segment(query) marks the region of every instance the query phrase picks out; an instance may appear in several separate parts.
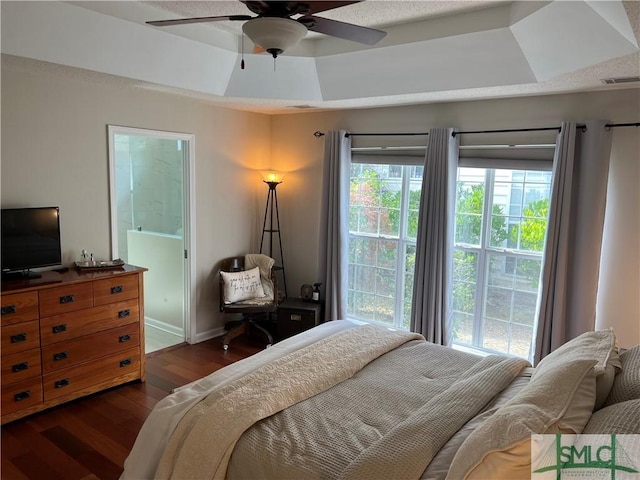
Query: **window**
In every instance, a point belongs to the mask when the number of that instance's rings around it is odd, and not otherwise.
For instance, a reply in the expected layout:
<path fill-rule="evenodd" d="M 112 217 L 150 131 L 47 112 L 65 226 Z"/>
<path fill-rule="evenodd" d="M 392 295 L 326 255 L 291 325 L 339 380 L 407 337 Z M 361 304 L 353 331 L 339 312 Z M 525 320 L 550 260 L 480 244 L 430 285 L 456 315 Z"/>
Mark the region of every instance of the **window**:
<path fill-rule="evenodd" d="M 351 163 L 349 211 L 349 258 L 347 304 L 348 317 L 405 329 L 409 329 L 415 258 L 418 216 L 423 170 L 422 166 L 412 165 L 357 163 Z"/>
<path fill-rule="evenodd" d="M 536 319 L 540 279 L 550 197 L 551 172 L 459 167 L 458 172 L 456 210 L 453 288 L 454 343 L 484 350 L 506 353 L 530 359 Z"/>

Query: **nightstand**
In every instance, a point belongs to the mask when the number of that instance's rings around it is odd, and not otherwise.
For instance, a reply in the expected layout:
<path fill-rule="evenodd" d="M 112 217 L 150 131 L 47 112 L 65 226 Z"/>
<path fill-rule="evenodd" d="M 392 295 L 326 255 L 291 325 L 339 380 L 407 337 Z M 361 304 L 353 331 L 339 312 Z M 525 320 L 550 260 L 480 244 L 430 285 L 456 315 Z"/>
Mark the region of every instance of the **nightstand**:
<path fill-rule="evenodd" d="M 277 312 L 277 330 L 279 339 L 284 339 L 311 328 L 322 322 L 323 303 L 304 301 L 299 298 L 288 298 L 279 304 Z"/>

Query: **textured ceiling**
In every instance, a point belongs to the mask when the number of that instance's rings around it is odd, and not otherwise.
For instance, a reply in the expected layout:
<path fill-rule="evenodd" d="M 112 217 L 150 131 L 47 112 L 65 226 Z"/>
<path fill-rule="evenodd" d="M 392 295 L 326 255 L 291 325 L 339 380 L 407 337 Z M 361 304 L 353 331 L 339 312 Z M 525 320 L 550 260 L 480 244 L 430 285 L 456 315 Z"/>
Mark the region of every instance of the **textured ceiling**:
<path fill-rule="evenodd" d="M 425 1 L 410 1 L 368 0 L 362 2 L 323 12 L 318 15 L 323 17 L 364 26 L 378 28 L 417 21 L 458 12 L 469 11 L 510 2 L 493 0 Z M 150 1 L 145 3 L 165 12 L 164 18 L 196 17 L 251 14 L 245 5 L 238 1 Z M 220 28 L 240 34 L 242 22 L 223 22 L 209 25 L 213 28 Z M 317 37 L 321 35 L 311 33 L 310 37 Z"/>
<path fill-rule="evenodd" d="M 251 54 L 252 44 L 244 40 L 245 71 L 240 69 L 242 45 L 241 22 L 227 21 L 159 28 L 146 25 L 144 21 L 199 16 L 250 14 L 240 1 L 193 2 L 189 1 L 133 2 L 1 2 L 3 67 L 55 69 L 71 76 L 126 86 L 171 92 L 235 108 L 270 113 L 291 112 L 302 106 L 322 109 L 355 108 L 618 88 L 637 88 L 639 83 L 604 85 L 602 79 L 640 76 L 640 2 L 540 1 L 505 2 L 491 1 L 395 1 L 371 0 L 320 13 L 324 17 L 385 30 L 389 34 L 378 45 L 370 47 L 310 32 L 301 43 L 274 61 L 268 56 Z"/>

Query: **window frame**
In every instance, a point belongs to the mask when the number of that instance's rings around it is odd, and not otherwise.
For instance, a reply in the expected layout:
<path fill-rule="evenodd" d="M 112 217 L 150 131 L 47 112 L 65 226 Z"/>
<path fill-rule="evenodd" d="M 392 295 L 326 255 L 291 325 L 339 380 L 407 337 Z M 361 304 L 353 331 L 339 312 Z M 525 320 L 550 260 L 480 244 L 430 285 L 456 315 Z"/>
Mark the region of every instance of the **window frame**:
<path fill-rule="evenodd" d="M 351 306 L 350 294 L 359 290 L 350 287 L 349 271 L 352 264 L 349 260 L 347 269 L 346 288 L 347 318 L 388 327 L 408 330 L 410 326 L 405 324 L 405 317 L 410 318 L 404 311 L 405 298 L 407 258 L 407 248 L 416 247 L 417 238 L 408 237 L 411 184 L 413 169 L 419 166 L 424 174 L 424 161 L 421 157 L 390 155 L 353 155 L 350 163 L 349 185 L 352 181 L 351 170 L 351 164 L 393 166 L 402 168 L 401 177 L 401 191 L 398 236 L 376 233 L 378 234 L 353 232 L 350 227 L 347 236 L 347 251 L 350 250 L 351 241 L 360 239 L 369 240 L 382 240 L 394 242 L 396 247 L 395 272 L 395 285 L 393 303 L 394 313 L 393 324 L 368 318 L 359 317 L 353 313 L 349 313 Z M 349 213 L 351 205 L 350 199 L 348 205 Z"/>
<path fill-rule="evenodd" d="M 525 172 L 525 179 L 527 171 L 543 171 L 552 172 L 552 165 L 545 162 L 540 162 L 533 168 L 525 168 L 533 165 L 522 165 L 512 164 L 502 167 L 491 163 L 485 164 L 480 160 L 473 164 L 466 163 L 458 166 L 456 185 L 459 181 L 460 168 L 468 167 L 485 169 L 484 182 L 484 192 L 481 223 L 480 244 L 476 245 L 456 241 L 454 234 L 453 243 L 453 252 L 459 251 L 477 254 L 476 280 L 473 298 L 474 303 L 472 337 L 470 344 L 453 339 L 453 347 L 478 353 L 483 355 L 496 354 L 516 356 L 516 355 L 484 346 L 485 323 L 489 266 L 489 259 L 490 255 L 515 258 L 517 260 L 537 260 L 541 261 L 540 278 L 538 283 L 537 304 L 539 304 L 541 289 L 541 279 L 545 258 L 545 252 L 524 251 L 517 248 L 496 247 L 491 245 L 491 227 L 493 216 L 493 201 L 495 189 L 496 170 L 517 170 Z M 539 312 L 537 306 L 533 325 L 530 326 L 532 330 L 532 338 L 527 359 L 532 361 L 535 336 Z M 511 330 L 512 324 L 528 326 L 514 321 L 510 318 L 508 322 L 510 333 L 506 340 L 508 350 L 511 350 L 512 339 Z M 553 177 L 549 183 L 549 199 L 551 196 L 551 189 Z M 458 203 L 456 198 L 455 219 L 458 213 Z M 456 313 L 452 305 L 452 314 Z"/>

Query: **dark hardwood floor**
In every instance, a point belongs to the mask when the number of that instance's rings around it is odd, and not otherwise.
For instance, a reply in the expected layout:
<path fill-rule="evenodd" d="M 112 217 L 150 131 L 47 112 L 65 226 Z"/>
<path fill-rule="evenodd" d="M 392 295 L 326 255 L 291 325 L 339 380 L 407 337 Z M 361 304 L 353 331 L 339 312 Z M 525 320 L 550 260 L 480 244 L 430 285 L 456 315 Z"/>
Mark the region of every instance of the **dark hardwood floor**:
<path fill-rule="evenodd" d="M 146 383 L 136 382 L 110 389 L 2 426 L 0 478 L 4 480 L 30 479 L 35 480 L 117 479 L 121 474 L 124 462 L 144 421 L 157 402 L 169 394 L 172 389 L 190 382 L 261 350 L 265 345 L 246 336 L 241 336 L 232 341 L 229 351 L 223 352 L 221 338 L 214 339 L 194 345 L 183 344 L 146 355 Z"/>

